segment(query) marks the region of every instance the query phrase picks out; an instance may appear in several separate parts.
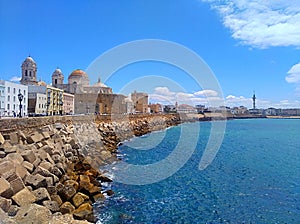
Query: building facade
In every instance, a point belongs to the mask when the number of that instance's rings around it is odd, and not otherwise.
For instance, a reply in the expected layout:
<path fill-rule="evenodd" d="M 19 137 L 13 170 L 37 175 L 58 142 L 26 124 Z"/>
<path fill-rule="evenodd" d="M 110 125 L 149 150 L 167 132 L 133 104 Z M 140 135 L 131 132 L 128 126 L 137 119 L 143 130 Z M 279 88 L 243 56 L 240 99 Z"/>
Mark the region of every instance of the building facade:
<path fill-rule="evenodd" d="M 47 97 L 45 93 L 31 92 L 29 92 L 28 97 L 28 116 L 33 116 L 46 115 Z"/>
<path fill-rule="evenodd" d="M 74 114 L 74 96 L 75 95 L 64 92 L 63 95 L 63 114 L 70 115 Z"/>
<path fill-rule="evenodd" d="M 147 113 L 148 111 L 148 94 L 146 93 L 138 92 L 134 91 L 131 95 L 131 99 L 133 102 L 136 114 L 137 113 Z"/>
<path fill-rule="evenodd" d="M 160 113 L 164 110 L 162 110 L 162 105 L 157 103 L 158 104 L 149 104 L 150 112 L 151 113 Z"/>
<path fill-rule="evenodd" d="M 5 91 L 5 87 L 4 83 L 1 83 L 0 81 L 0 117 L 3 116 L 5 108 L 5 103 L 4 105 L 5 99 L 5 94 L 4 96 Z"/>
<path fill-rule="evenodd" d="M 63 113 L 63 90 L 47 85 L 46 90 L 47 101 L 46 108 L 46 114 L 49 115 L 62 115 Z"/>
<path fill-rule="evenodd" d="M 18 116 L 21 112 L 21 116 L 27 116 L 28 96 L 28 87 L 24 85 L 16 83 L 5 81 L 0 81 L 0 85 L 4 86 L 4 109 L 2 117 L 3 116 Z M 20 93 L 22 96 L 22 98 L 21 105 L 18 96 Z"/>

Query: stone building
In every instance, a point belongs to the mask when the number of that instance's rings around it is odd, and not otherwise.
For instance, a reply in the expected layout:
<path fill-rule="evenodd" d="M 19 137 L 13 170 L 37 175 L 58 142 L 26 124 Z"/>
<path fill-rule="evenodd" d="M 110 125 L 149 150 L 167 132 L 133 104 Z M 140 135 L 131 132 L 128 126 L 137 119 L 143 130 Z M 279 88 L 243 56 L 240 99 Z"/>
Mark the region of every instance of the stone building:
<path fill-rule="evenodd" d="M 28 86 L 16 83 L 5 81 L 0 80 L 0 84 L 5 87 L 4 88 L 4 110 L 2 116 L 15 116 L 19 114 L 20 110 L 20 102 L 17 95 L 22 94 L 23 98 L 21 102 L 21 113 L 22 117 L 27 115 L 28 97 Z M 2 99 L 3 101 L 3 96 Z"/>
<path fill-rule="evenodd" d="M 164 110 L 162 110 L 162 105 L 157 103 L 155 104 L 149 104 L 150 113 L 160 113 Z"/>
<path fill-rule="evenodd" d="M 74 114 L 74 95 L 69 93 L 64 92 L 63 95 L 63 114 L 65 114 L 69 115 Z"/>
<path fill-rule="evenodd" d="M 128 114 L 126 101 L 126 96 L 119 94 L 98 94 L 96 105 L 96 112 L 99 114 Z"/>
<path fill-rule="evenodd" d="M 147 113 L 148 111 L 148 94 L 146 93 L 138 92 L 134 91 L 131 95 L 131 99 L 133 102 L 136 114 L 137 113 Z"/>
<path fill-rule="evenodd" d="M 52 85 L 57 88 L 59 88 L 65 91 L 65 92 L 73 94 L 78 93 L 78 94 L 85 93 L 104 93 L 108 94 L 112 93 L 112 88 L 108 87 L 98 79 L 98 82 L 94 85 L 90 86 L 89 82 L 89 78 L 88 76 L 83 70 L 79 69 L 74 70 L 68 77 L 68 83 L 66 84 L 63 83 L 64 79 L 64 76 L 62 72 L 58 67 L 53 73 L 52 76 Z"/>

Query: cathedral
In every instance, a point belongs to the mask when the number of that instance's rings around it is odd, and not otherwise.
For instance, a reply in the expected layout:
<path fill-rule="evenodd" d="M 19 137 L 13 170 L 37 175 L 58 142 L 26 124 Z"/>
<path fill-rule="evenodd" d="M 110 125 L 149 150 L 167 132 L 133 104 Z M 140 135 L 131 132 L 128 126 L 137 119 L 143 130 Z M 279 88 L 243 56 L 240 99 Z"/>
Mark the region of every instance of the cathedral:
<path fill-rule="evenodd" d="M 89 78 L 88 76 L 83 70 L 79 69 L 74 70 L 68 77 L 68 83 L 66 84 L 63 83 L 64 79 L 64 76 L 62 72 L 58 67 L 53 73 L 52 76 L 52 84 L 54 87 L 59 88 L 65 91 L 66 92 L 73 94 L 87 93 L 97 93 L 112 94 L 112 88 L 108 87 L 98 79 L 97 83 L 91 86 L 89 84 Z"/>

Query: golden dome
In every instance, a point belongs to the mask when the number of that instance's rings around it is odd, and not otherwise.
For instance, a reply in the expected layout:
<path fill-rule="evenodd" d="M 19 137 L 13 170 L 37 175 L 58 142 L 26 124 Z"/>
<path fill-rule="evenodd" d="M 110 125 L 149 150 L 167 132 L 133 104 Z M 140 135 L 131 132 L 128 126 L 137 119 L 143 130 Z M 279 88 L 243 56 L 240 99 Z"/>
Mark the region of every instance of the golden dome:
<path fill-rule="evenodd" d="M 69 77 L 74 76 L 79 76 L 88 77 L 88 76 L 84 71 L 80 69 L 77 69 L 75 70 L 71 73 Z"/>
<path fill-rule="evenodd" d="M 42 81 L 40 81 L 36 84 L 39 86 L 47 86 L 46 82 Z"/>

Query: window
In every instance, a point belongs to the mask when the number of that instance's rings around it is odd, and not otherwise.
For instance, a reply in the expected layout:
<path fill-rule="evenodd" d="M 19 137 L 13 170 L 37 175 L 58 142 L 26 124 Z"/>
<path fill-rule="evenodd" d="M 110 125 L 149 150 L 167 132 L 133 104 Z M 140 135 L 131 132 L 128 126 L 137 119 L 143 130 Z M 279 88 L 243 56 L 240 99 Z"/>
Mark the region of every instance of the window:
<path fill-rule="evenodd" d="M 15 110 L 16 109 L 16 105 L 13 105 L 13 109 Z"/>
<path fill-rule="evenodd" d="M 29 71 L 29 75 L 31 78 L 31 71 Z"/>
<path fill-rule="evenodd" d="M 41 104 L 39 104 L 39 108 L 41 108 Z"/>
<path fill-rule="evenodd" d="M 16 98 L 17 97 L 13 96 L 13 102 L 15 102 Z"/>
<path fill-rule="evenodd" d="M 28 73 L 26 69 L 25 72 L 25 76 L 28 76 Z"/>
<path fill-rule="evenodd" d="M 10 104 L 7 104 L 7 109 L 10 110 Z"/>
<path fill-rule="evenodd" d="M 14 87 L 13 89 L 13 94 L 17 93 L 16 92 L 16 89 Z"/>
<path fill-rule="evenodd" d="M 7 90 L 8 92 L 9 94 L 10 92 L 10 88 L 9 86 Z"/>
<path fill-rule="evenodd" d="M 8 95 L 7 100 L 10 101 L 10 96 L 9 97 Z"/>
<path fill-rule="evenodd" d="M 26 94 L 26 90 L 24 90 L 24 97 Z"/>
<path fill-rule="evenodd" d="M 56 80 L 55 78 L 54 83 L 57 84 L 57 79 Z"/>

